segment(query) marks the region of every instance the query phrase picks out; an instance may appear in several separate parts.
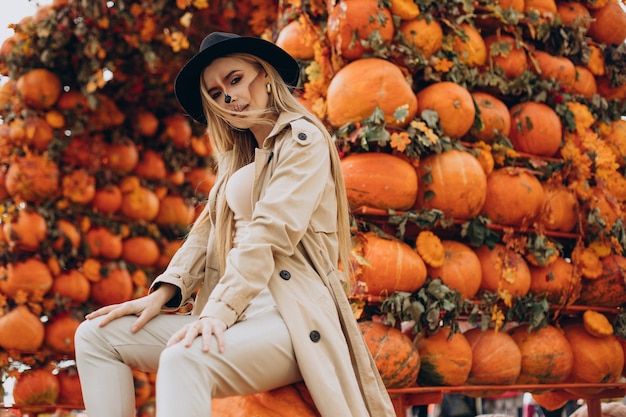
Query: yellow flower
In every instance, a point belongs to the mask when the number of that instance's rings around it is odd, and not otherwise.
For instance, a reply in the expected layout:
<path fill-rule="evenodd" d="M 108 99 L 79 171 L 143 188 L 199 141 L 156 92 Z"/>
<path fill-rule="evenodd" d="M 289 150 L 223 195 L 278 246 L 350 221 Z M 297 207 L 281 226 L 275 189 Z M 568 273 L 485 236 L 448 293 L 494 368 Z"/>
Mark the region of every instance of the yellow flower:
<path fill-rule="evenodd" d="M 433 66 L 436 71 L 445 73 L 449 71 L 454 65 L 455 64 L 451 61 L 445 58 L 441 59 L 437 58 L 434 58 L 434 62 L 435 61 Z"/>
<path fill-rule="evenodd" d="M 493 170 L 495 165 L 495 161 L 493 156 L 491 152 L 491 146 L 481 140 L 480 142 L 475 143 L 474 149 L 478 150 L 477 158 L 486 175 L 489 175 Z"/>
<path fill-rule="evenodd" d="M 576 102 L 568 102 L 567 106 L 574 116 L 576 127 L 577 132 L 581 133 L 588 129 L 592 126 L 595 121 L 593 116 L 586 105 Z"/>
<path fill-rule="evenodd" d="M 395 132 L 391 134 L 390 139 L 390 146 L 395 149 L 401 152 L 405 151 L 407 145 L 411 144 L 411 140 L 407 132 L 403 132 L 405 131 L 399 133 Z"/>
<path fill-rule="evenodd" d="M 440 238 L 431 231 L 422 231 L 417 235 L 415 247 L 418 253 L 421 256 L 425 263 L 432 267 L 440 267 L 444 264 L 445 258 L 445 251 Z"/>
<path fill-rule="evenodd" d="M 605 257 L 611 254 L 611 246 L 609 243 L 605 242 L 597 241 L 593 241 L 588 244 L 588 248 L 601 258 Z"/>

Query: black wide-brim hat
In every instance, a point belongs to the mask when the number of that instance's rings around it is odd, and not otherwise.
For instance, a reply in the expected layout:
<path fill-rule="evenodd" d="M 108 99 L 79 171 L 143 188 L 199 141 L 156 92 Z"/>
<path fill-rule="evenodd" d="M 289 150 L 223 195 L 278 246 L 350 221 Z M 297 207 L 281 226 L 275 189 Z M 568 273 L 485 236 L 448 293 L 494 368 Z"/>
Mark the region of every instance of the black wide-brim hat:
<path fill-rule="evenodd" d="M 216 58 L 235 53 L 246 53 L 258 57 L 267 62 L 275 68 L 287 85 L 293 87 L 297 85 L 300 73 L 300 67 L 296 60 L 285 51 L 273 43 L 260 38 L 243 36 L 231 33 L 213 32 L 203 39 L 198 53 L 191 57 L 187 63 L 183 66 L 176 77 L 174 89 L 176 97 L 183 109 L 195 120 L 203 124 L 207 124 L 203 109 L 200 88 L 200 78 L 203 70 Z"/>

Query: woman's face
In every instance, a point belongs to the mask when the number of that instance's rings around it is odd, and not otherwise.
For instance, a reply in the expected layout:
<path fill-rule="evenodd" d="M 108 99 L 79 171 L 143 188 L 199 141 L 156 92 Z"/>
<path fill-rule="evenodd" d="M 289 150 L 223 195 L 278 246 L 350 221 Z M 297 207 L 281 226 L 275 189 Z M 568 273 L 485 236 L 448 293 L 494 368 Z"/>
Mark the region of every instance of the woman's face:
<path fill-rule="evenodd" d="M 231 112 L 234 116 L 229 122 L 234 126 L 241 129 L 248 129 L 252 127 L 250 121 L 246 122 L 246 116 L 237 114 L 243 111 L 262 111 L 268 108 L 269 96 L 266 85 L 268 80 L 264 70 L 259 66 L 237 57 L 222 57 L 214 60 L 203 72 L 203 78 L 210 97 L 218 106 Z"/>

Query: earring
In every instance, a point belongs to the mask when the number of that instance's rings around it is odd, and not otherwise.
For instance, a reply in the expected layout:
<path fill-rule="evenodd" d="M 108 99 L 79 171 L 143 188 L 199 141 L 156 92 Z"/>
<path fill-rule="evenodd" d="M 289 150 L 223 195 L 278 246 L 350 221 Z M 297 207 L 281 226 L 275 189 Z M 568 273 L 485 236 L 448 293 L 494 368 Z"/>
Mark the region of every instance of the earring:
<path fill-rule="evenodd" d="M 268 94 L 271 94 L 272 90 L 272 87 L 270 83 L 267 83 L 266 85 L 266 89 Z"/>

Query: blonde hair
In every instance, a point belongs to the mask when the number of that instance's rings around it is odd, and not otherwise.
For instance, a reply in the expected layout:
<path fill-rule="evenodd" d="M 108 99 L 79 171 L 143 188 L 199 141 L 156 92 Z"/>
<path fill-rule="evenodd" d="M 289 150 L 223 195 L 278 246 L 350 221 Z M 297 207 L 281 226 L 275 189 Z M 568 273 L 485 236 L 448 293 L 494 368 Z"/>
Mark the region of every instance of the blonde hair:
<path fill-rule="evenodd" d="M 233 150 L 233 155 L 228 166 L 217 168 L 222 171 L 219 176 L 221 180 L 213 187 L 218 187 L 216 191 L 219 196 L 216 206 L 216 245 L 218 254 L 220 273 L 224 271 L 227 252 L 232 248 L 233 214 L 225 200 L 223 190 L 228 179 L 236 170 L 253 161 L 256 142 L 251 132 L 235 128 L 228 123 L 229 113 L 220 107 L 209 97 L 203 76 L 200 82 L 204 113 L 208 124 L 207 131 L 211 142 L 218 155 Z M 322 122 L 305 108 L 292 94 L 290 88 L 296 87 L 287 85 L 273 66 L 253 55 L 240 53 L 230 55 L 259 66 L 268 74 L 271 87 L 270 102 L 266 111 L 246 112 L 245 115 L 256 123 L 273 124 L 274 120 L 267 118 L 268 114 L 278 114 L 283 111 L 299 113 L 319 128 L 328 144 L 331 161 L 331 170 L 334 181 L 338 212 L 337 216 L 339 248 L 338 257 L 347 283 L 351 280 L 351 264 L 350 260 L 352 243 L 350 229 L 350 215 L 343 175 L 338 152 L 332 137 Z M 204 210 L 204 215 L 199 217 L 194 224 L 192 229 L 208 220 L 211 215 L 210 210 Z"/>

